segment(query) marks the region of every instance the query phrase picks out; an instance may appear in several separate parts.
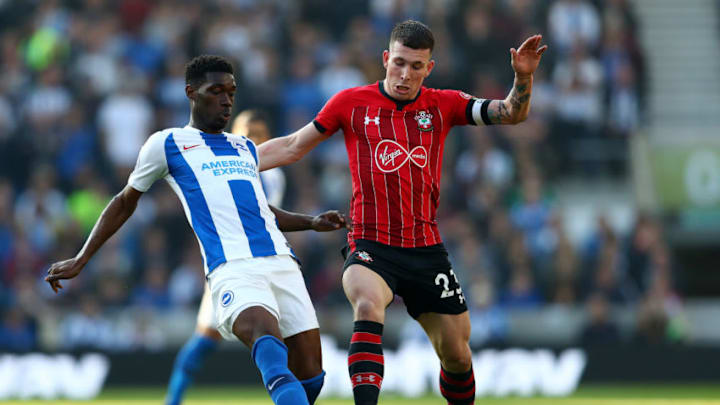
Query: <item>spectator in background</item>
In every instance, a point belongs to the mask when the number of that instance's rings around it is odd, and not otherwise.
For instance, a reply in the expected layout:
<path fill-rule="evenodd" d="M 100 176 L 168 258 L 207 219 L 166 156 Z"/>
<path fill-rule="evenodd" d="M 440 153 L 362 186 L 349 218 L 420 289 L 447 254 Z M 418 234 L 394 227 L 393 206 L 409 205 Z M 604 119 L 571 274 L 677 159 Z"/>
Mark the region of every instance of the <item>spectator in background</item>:
<path fill-rule="evenodd" d="M 583 328 L 579 338 L 580 344 L 584 346 L 610 345 L 615 344 L 620 342 L 620 333 L 617 325 L 611 320 L 610 311 L 610 304 L 606 297 L 601 293 L 593 293 L 588 299 L 586 305 L 586 309 L 588 316 L 588 320 L 586 324 Z"/>
<path fill-rule="evenodd" d="M 0 177 L 0 270 L 0 279 L 3 285 L 7 286 L 8 278 L 7 272 L 9 263 L 11 259 L 14 246 L 17 240 L 18 236 L 12 210 L 13 208 L 14 192 L 8 180 L 4 178 Z"/>
<path fill-rule="evenodd" d="M 37 349 L 37 334 L 35 323 L 18 307 L 14 307 L 7 310 L 2 317 L 2 323 L 0 323 L 0 351 L 19 352 L 26 352 Z"/>
<path fill-rule="evenodd" d="M 548 28 L 551 34 L 551 38 L 553 45 L 557 45 L 556 49 L 561 54 L 569 53 L 574 46 L 579 43 L 592 49 L 598 44 L 601 37 L 601 24 L 600 17 L 597 10 L 590 1 L 584 0 L 557 0 L 551 5 L 548 15 Z"/>
<path fill-rule="evenodd" d="M 102 143 L 105 154 L 109 159 L 116 171 L 115 177 L 119 182 L 126 178 L 134 166 L 136 157 L 148 134 L 153 132 L 154 127 L 152 106 L 145 95 L 146 84 L 144 76 L 125 67 L 124 75 L 118 92 L 112 94 L 100 104 L 98 115 L 98 125 L 102 135 Z"/>
<path fill-rule="evenodd" d="M 203 286 L 205 282 L 202 269 L 202 258 L 195 247 L 196 240 L 188 240 L 181 263 L 170 273 L 170 278 L 168 284 L 168 293 L 171 301 L 174 306 L 187 307 L 193 306 L 198 303 L 203 292 Z"/>
<path fill-rule="evenodd" d="M 663 301 L 656 296 L 651 295 L 643 299 L 639 306 L 639 309 L 636 316 L 636 324 L 634 338 L 634 343 L 642 346 L 661 345 L 668 343 L 668 329 L 669 321 L 668 316 L 663 306 Z"/>
<path fill-rule="evenodd" d="M 133 290 L 131 297 L 131 304 L 148 309 L 163 310 L 170 309 L 171 301 L 167 283 L 168 271 L 166 264 L 160 261 L 156 261 L 148 264 L 142 277 L 142 283 Z"/>
<path fill-rule="evenodd" d="M 62 140 L 57 152 L 57 156 L 55 160 L 55 166 L 58 172 L 59 177 L 63 184 L 67 185 L 72 183 L 76 176 L 79 176 L 81 171 L 89 171 L 94 163 L 99 151 L 97 144 L 97 134 L 88 121 L 88 115 L 83 105 L 74 105 L 63 119 L 58 131 L 57 136 Z"/>
<path fill-rule="evenodd" d="M 64 195 L 55 187 L 55 178 L 53 169 L 47 165 L 38 165 L 32 173 L 30 188 L 19 195 L 15 208 L 15 217 L 20 230 L 28 239 L 34 251 L 41 254 L 50 252 L 62 230 L 68 223 L 69 219 Z"/>
<path fill-rule="evenodd" d="M 91 229 L 104 207 L 110 198 L 106 184 L 90 167 L 84 167 L 78 171 L 73 179 L 73 192 L 67 197 L 67 207 L 70 215 L 73 220 L 80 228 L 83 234 L 87 234 Z"/>
<path fill-rule="evenodd" d="M 85 294 L 80 297 L 77 306 L 78 312 L 72 312 L 61 321 L 59 326 L 60 332 L 60 340 L 63 348 L 67 350 L 80 349 L 102 349 L 111 351 L 124 346 L 119 340 L 115 338 L 116 334 L 110 320 L 103 316 L 103 311 L 96 297 L 91 294 Z"/>
<path fill-rule="evenodd" d="M 542 261 L 548 259 L 554 247 L 554 235 L 550 223 L 552 208 L 550 201 L 543 189 L 543 183 L 536 170 L 528 170 L 523 179 L 520 200 L 512 206 L 510 213 L 513 225 L 523 233 L 528 251 L 534 259 Z"/>
<path fill-rule="evenodd" d="M 535 283 L 534 277 L 530 267 L 519 265 L 513 269 L 511 276 L 507 287 L 501 292 L 500 299 L 500 305 L 507 309 L 534 309 L 539 307 L 543 302 L 542 297 Z"/>
<path fill-rule="evenodd" d="M 322 100 L 327 100 L 336 93 L 347 88 L 359 86 L 367 82 L 363 74 L 355 67 L 351 65 L 349 53 L 345 49 L 339 48 L 335 57 L 331 58 L 331 63 L 320 71 L 318 75 L 318 83 L 322 96 Z"/>

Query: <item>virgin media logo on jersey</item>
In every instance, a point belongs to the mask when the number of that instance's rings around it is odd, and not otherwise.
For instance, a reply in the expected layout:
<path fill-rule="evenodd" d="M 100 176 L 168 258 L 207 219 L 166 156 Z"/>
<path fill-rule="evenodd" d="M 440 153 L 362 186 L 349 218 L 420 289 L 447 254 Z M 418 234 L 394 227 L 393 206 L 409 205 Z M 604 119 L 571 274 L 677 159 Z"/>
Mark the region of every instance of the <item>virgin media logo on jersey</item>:
<path fill-rule="evenodd" d="M 386 139 L 381 141 L 376 147 L 375 154 L 375 163 L 380 170 L 387 173 L 398 170 L 409 161 L 421 168 L 425 167 L 427 163 L 427 150 L 422 146 L 418 146 L 414 148 L 409 152 L 402 146 L 395 141 Z"/>

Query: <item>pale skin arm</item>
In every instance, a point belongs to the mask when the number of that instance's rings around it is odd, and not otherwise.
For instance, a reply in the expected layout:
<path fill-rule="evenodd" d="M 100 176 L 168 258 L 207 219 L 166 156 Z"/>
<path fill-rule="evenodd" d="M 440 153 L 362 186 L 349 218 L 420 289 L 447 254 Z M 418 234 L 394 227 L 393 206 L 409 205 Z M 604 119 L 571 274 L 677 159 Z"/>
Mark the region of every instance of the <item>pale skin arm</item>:
<path fill-rule="evenodd" d="M 289 135 L 272 139 L 265 142 L 258 146 L 259 163 L 259 170 L 262 171 L 276 167 L 283 166 L 296 162 L 321 142 L 329 137 L 318 131 L 312 122 L 297 131 Z"/>
<path fill-rule="evenodd" d="M 534 35 L 524 41 L 518 49 L 510 48 L 511 58 L 511 65 L 515 73 L 513 88 L 504 100 L 493 100 L 489 103 L 487 113 L 491 122 L 495 124 L 516 124 L 525 120 L 529 113 L 533 79 L 533 75 L 539 64 L 542 55 L 547 48 L 547 44 L 539 47 L 542 35 Z"/>
<path fill-rule="evenodd" d="M 74 278 L 79 274 L 90 259 L 97 251 L 130 217 L 136 209 L 138 200 L 144 194 L 128 185 L 110 201 L 101 214 L 84 245 L 75 257 L 51 264 L 45 279 L 56 294 L 62 287 L 60 280 Z"/>

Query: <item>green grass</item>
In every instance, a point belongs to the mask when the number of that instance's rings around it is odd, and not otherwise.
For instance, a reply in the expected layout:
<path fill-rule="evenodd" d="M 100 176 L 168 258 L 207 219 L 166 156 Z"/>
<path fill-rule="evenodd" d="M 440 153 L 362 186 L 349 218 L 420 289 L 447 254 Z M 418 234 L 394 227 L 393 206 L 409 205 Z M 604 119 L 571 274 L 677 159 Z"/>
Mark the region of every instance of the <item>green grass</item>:
<path fill-rule="evenodd" d="M 476 405 L 607 405 L 695 405 L 720 404 L 720 385 L 583 385 L 573 396 L 562 398 L 480 398 L 476 400 Z M 216 404 L 273 405 L 262 388 L 208 387 L 191 387 L 184 405 L 212 405 Z M 21 404 L 25 405 L 44 404 L 83 404 L 90 405 L 111 404 L 116 405 L 129 403 L 139 405 L 161 404 L 165 388 L 112 388 L 104 390 L 98 398 L 88 401 L 2 401 L 3 404 Z M 380 405 L 445 405 L 444 399 L 434 396 L 428 396 L 420 398 L 401 398 L 390 395 L 382 395 L 380 401 Z M 352 400 L 332 398 L 318 400 L 317 405 L 352 405 Z"/>

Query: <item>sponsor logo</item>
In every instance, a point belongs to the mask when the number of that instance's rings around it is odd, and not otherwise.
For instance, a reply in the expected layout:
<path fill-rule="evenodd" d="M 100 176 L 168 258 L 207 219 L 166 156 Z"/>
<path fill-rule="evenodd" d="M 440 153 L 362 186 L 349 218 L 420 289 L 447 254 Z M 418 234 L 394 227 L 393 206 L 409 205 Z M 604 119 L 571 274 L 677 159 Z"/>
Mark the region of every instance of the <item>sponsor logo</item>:
<path fill-rule="evenodd" d="M 409 152 L 394 140 L 382 140 L 376 147 L 375 154 L 375 163 L 380 170 L 387 173 L 395 171 L 399 169 L 406 163 L 410 161 L 420 168 L 424 168 L 427 164 L 427 150 L 422 146 L 418 146 L 414 148 Z"/>
<path fill-rule="evenodd" d="M 221 296 L 221 306 L 226 307 L 233 302 L 234 298 L 234 296 L 233 292 L 228 290 L 228 291 L 223 292 Z"/>
<path fill-rule="evenodd" d="M 268 391 L 271 391 L 277 384 L 278 383 L 285 378 L 284 376 L 280 376 L 280 377 L 268 384 Z"/>
<path fill-rule="evenodd" d="M 356 253 L 356 256 L 361 260 L 368 263 L 373 261 L 373 260 L 369 254 L 365 251 L 360 251 Z"/>
<path fill-rule="evenodd" d="M 432 121 L 433 115 L 422 110 L 417 112 L 414 118 L 418 125 L 418 130 L 425 132 L 433 130 L 433 126 Z"/>
<path fill-rule="evenodd" d="M 200 146 L 200 144 L 196 144 L 194 145 L 190 145 L 192 146 L 185 145 L 183 146 L 183 150 L 188 150 L 194 148 L 198 146 Z"/>
<path fill-rule="evenodd" d="M 379 116 L 373 117 L 375 118 L 370 118 L 370 117 L 366 115 L 364 118 L 364 125 L 366 126 L 372 123 L 376 126 L 379 126 Z"/>
<path fill-rule="evenodd" d="M 253 163 L 238 159 L 233 159 L 231 160 L 220 160 L 205 162 L 201 164 L 201 171 L 211 171 L 214 176 L 231 175 L 235 174 L 255 178 L 257 177 L 257 166 Z"/>
<path fill-rule="evenodd" d="M 461 92 L 459 93 L 462 98 L 468 99 L 468 100 L 472 98 L 473 97 L 469 94 L 464 92 Z"/>

